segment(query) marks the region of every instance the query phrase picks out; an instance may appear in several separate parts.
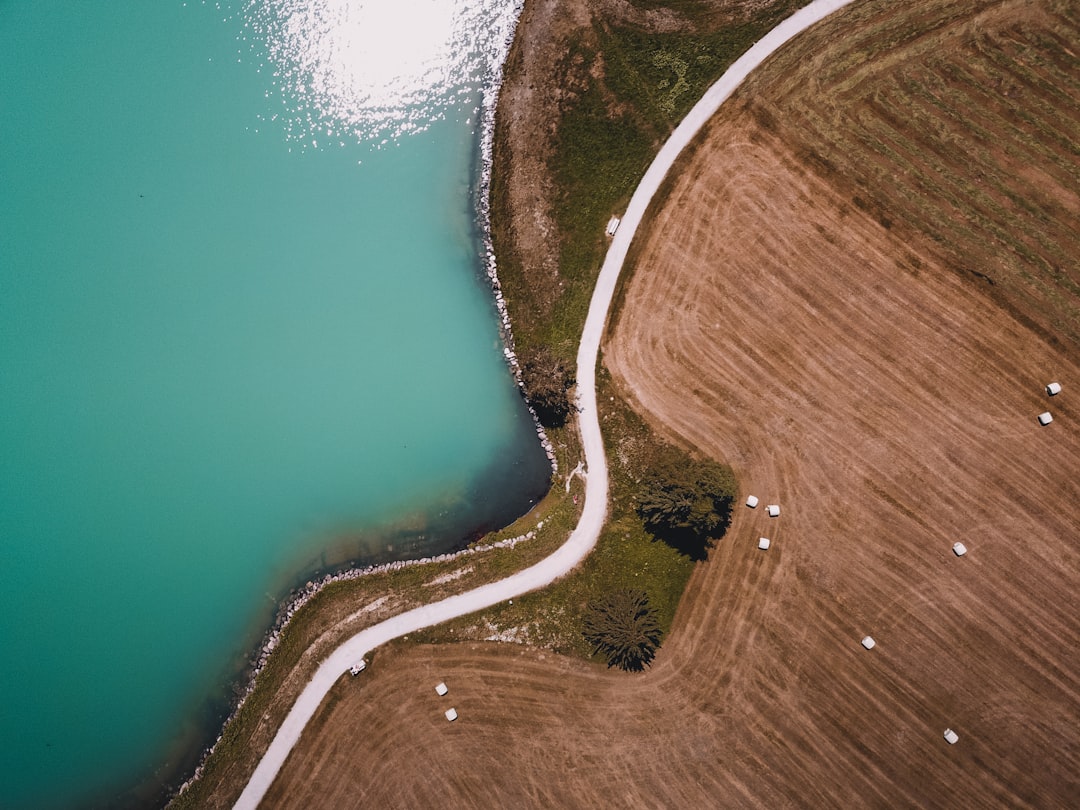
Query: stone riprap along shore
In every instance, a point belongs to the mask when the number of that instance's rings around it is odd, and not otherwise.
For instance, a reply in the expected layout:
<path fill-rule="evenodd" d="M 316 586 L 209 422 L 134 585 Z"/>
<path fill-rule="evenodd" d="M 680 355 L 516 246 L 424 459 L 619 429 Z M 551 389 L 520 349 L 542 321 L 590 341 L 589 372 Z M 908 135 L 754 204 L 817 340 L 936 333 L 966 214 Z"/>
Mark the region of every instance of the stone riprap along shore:
<path fill-rule="evenodd" d="M 354 580 L 377 574 L 401 570 L 407 568 L 457 560 L 499 549 L 511 549 L 520 543 L 534 538 L 537 532 L 533 530 L 520 535 L 493 542 L 469 547 L 459 551 L 421 558 L 395 561 L 359 568 L 349 569 L 306 582 L 301 588 L 295 589 L 278 613 L 274 623 L 253 657 L 245 686 L 238 692 L 231 712 L 223 728 L 231 723 L 255 688 L 257 678 L 265 667 L 271 654 L 278 647 L 283 632 L 296 613 L 331 583 Z M 222 739 L 224 730 L 205 751 L 194 773 L 178 790 L 177 795 L 181 794 L 202 776 L 206 762 Z M 544 527 L 541 520 L 536 529 Z"/>
<path fill-rule="evenodd" d="M 502 67 L 511 44 L 522 6 L 518 2 L 514 16 L 514 24 L 502 46 L 501 58 L 497 60 L 498 70 L 490 79 L 487 90 L 484 94 L 482 109 L 480 148 L 480 170 L 476 196 L 477 223 L 481 234 L 484 254 L 483 258 L 486 275 L 490 283 L 497 312 L 500 335 L 504 346 L 503 352 L 508 366 L 521 392 L 525 394 L 519 361 L 516 352 L 510 317 L 498 274 L 496 257 L 491 236 L 490 209 L 490 192 L 493 167 L 493 151 L 496 109 L 502 81 Z M 558 472 L 558 465 L 554 449 L 535 411 L 526 399 L 539 439 L 552 467 L 553 474 Z"/>
<path fill-rule="evenodd" d="M 302 587 L 293 591 L 287 603 L 278 613 L 278 617 L 253 661 L 252 680 L 265 665 L 270 653 L 277 647 L 282 632 L 296 613 L 326 587 L 334 582 L 349 581 L 372 575 L 418 566 L 446 562 L 497 549 L 511 549 L 521 542 L 533 539 L 536 535 L 534 530 L 521 535 L 487 544 L 472 546 L 461 550 L 423 558 L 393 561 L 361 568 L 352 568 L 333 574 L 327 574 L 316 580 L 310 580 Z M 249 686 L 246 693 L 253 689 L 253 681 Z M 542 528 L 542 520 L 537 527 Z"/>

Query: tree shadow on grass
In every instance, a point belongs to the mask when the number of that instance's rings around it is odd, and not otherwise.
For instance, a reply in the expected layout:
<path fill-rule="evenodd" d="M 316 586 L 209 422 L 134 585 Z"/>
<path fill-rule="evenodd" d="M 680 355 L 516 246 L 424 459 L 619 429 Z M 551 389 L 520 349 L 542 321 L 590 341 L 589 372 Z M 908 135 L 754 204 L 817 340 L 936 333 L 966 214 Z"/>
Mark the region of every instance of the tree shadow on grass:
<path fill-rule="evenodd" d="M 716 536 L 703 536 L 690 529 L 678 529 L 664 528 L 662 533 L 650 530 L 654 541 L 664 543 L 679 553 L 696 562 L 707 560 L 709 552 L 715 545 L 718 538 L 725 535 L 730 519 L 723 525 L 717 527 Z"/>

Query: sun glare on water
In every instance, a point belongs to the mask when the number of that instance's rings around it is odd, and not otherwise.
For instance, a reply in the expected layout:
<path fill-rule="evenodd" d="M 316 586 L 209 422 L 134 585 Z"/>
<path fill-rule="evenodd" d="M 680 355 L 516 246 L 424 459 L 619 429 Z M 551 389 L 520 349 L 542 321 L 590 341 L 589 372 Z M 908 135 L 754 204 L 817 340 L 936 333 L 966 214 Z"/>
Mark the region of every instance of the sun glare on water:
<path fill-rule="evenodd" d="M 474 95 L 478 88 L 491 82 L 506 52 L 521 0 L 249 0 L 243 11 L 244 24 L 254 36 L 252 44 L 272 70 L 275 94 L 280 95 L 281 111 L 267 117 L 284 125 L 288 139 L 318 148 L 320 142 L 373 141 L 381 144 L 422 129 Z"/>

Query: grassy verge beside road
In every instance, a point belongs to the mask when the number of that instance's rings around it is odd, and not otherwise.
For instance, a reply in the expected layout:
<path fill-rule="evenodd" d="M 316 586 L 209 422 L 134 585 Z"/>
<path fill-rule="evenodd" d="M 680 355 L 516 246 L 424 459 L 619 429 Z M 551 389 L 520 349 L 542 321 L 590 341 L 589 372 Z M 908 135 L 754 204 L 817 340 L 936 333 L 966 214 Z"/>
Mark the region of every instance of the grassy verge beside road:
<path fill-rule="evenodd" d="M 446 561 L 382 572 L 351 580 L 333 582 L 321 590 L 312 600 L 299 609 L 281 633 L 279 641 L 242 706 L 226 726 L 214 752 L 204 764 L 201 777 L 171 803 L 171 808 L 231 807 L 301 689 L 326 655 L 345 639 L 389 616 L 502 578 L 547 556 L 563 542 L 577 520 L 577 508 L 570 497 L 548 497 L 515 524 L 485 538 L 478 546 L 536 531 L 536 536 L 511 548 L 498 548 Z"/>
<path fill-rule="evenodd" d="M 492 183 L 492 225 L 501 282 L 508 299 L 516 342 L 525 356 L 536 347 L 545 345 L 572 364 L 594 284 L 608 244 L 603 234 L 608 218 L 623 209 L 656 151 L 710 84 L 761 36 L 804 3 L 792 0 L 768 4 L 753 17 L 715 29 L 717 15 L 693 3 L 686 19 L 693 29 L 662 34 L 637 26 L 594 19 L 592 27 L 571 36 L 567 52 L 555 70 L 554 80 L 565 88 L 554 132 L 549 171 L 555 182 L 552 204 L 557 230 L 547 247 L 558 256 L 558 278 L 553 282 L 534 272 L 533 258 L 517 255 L 509 235 L 514 216 L 509 192 L 510 172 L 496 170 Z M 505 165 L 508 120 L 497 123 L 496 166 Z"/>

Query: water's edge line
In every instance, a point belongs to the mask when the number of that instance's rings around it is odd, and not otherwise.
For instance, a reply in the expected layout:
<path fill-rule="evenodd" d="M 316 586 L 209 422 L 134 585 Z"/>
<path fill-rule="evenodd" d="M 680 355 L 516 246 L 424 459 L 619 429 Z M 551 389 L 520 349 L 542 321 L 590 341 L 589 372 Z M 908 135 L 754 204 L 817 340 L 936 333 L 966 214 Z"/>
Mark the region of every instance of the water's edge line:
<path fill-rule="evenodd" d="M 525 402 L 541 445 L 550 463 L 553 477 L 557 473 L 558 465 L 554 449 L 535 411 L 525 398 L 520 367 L 517 357 L 507 305 L 498 276 L 496 258 L 491 235 L 490 198 L 496 108 L 503 78 L 503 70 L 524 5 L 524 0 L 514 0 L 505 37 L 493 51 L 482 78 L 481 113 L 478 162 L 479 168 L 473 193 L 473 207 L 482 253 L 479 257 L 494 300 L 505 362 Z M 524 534 L 488 544 L 470 546 L 455 552 L 346 569 L 325 575 L 291 591 L 277 610 L 273 621 L 249 659 L 251 664 L 242 675 L 240 687 L 214 741 L 203 750 L 191 775 L 167 794 L 169 803 L 185 793 L 202 777 L 206 764 L 223 738 L 225 730 L 240 712 L 249 696 L 254 692 L 257 680 L 286 627 L 298 611 L 330 584 L 420 565 L 440 563 L 490 550 L 510 548 L 535 536 L 534 530 Z"/>
<path fill-rule="evenodd" d="M 712 115 L 756 67 L 790 39 L 854 0 L 816 0 L 782 21 L 738 59 L 704 95 L 663 145 L 636 189 L 611 244 L 597 280 L 577 356 L 579 419 L 587 470 L 584 507 L 578 525 L 560 548 L 543 560 L 507 578 L 394 616 L 358 633 L 338 646 L 323 662 L 295 702 L 234 806 L 238 810 L 256 810 L 302 731 L 338 678 L 371 650 L 405 634 L 473 612 L 546 585 L 572 571 L 594 547 L 606 516 L 608 488 L 607 465 L 596 407 L 595 370 L 599 347 L 615 287 L 632 239 L 651 200 L 674 161 Z"/>
<path fill-rule="evenodd" d="M 490 194 L 494 159 L 493 154 L 496 110 L 503 80 L 503 70 L 524 6 L 524 0 L 515 0 L 511 25 L 504 40 L 492 58 L 484 81 L 485 91 L 482 98 L 479 180 L 474 203 L 484 253 L 483 262 L 496 307 L 505 360 L 524 398 L 525 393 L 507 305 L 498 274 L 497 261 L 492 238 Z M 551 465 L 553 476 L 558 472 L 557 457 L 533 406 L 525 399 L 541 444 Z"/>

